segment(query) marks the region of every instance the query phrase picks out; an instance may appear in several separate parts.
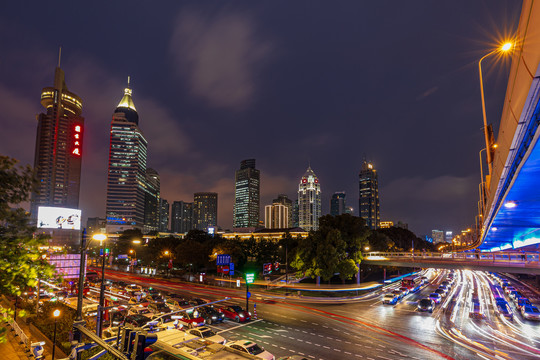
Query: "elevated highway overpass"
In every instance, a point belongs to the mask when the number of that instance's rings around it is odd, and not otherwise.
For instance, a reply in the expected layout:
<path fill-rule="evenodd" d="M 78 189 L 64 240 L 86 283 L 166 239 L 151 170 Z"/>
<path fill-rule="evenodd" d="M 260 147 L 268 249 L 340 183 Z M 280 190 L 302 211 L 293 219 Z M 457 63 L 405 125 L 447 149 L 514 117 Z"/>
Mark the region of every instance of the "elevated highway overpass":
<path fill-rule="evenodd" d="M 538 141 L 540 132 L 540 1 L 524 0 L 519 26 L 513 40 L 515 45 L 512 55 L 512 64 L 497 138 L 494 142 L 489 140 L 486 145 L 491 156 L 490 172 L 482 181 L 482 188 L 480 221 L 481 233 L 477 246 L 481 251 L 499 251 L 507 249 L 514 249 L 533 244 L 540 244 L 540 148 Z"/>
<path fill-rule="evenodd" d="M 485 252 L 477 253 L 471 252 L 467 253 L 463 252 L 442 253 L 436 252 L 371 252 L 364 255 L 361 265 L 368 264 L 386 266 L 429 268 L 457 269 L 478 270 L 484 271 L 540 275 L 540 260 L 538 252 L 519 252 Z"/>

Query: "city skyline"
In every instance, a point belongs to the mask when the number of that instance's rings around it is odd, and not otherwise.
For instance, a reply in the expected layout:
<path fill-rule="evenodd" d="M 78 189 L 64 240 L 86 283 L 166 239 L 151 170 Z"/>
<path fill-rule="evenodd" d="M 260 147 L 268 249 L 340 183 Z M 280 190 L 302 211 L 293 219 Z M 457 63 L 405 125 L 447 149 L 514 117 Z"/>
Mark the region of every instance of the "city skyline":
<path fill-rule="evenodd" d="M 163 199 L 191 201 L 194 192 L 218 192 L 220 225 L 231 229 L 234 198 L 234 172 L 240 159 L 256 158 L 261 172 L 261 204 L 269 204 L 276 194 L 283 193 L 294 199 L 297 181 L 310 161 L 323 185 L 322 214 L 328 213 L 330 196 L 337 191 L 346 191 L 350 205 L 356 203 L 358 174 L 364 154 L 380 172 L 381 220 L 405 221 L 419 236 L 439 227 L 457 232 L 474 224 L 479 177 L 478 152 L 483 146 L 477 60 L 492 49 L 517 22 L 520 8 L 508 0 L 488 4 L 430 4 L 417 8 L 401 4 L 353 4 L 334 6 L 331 13 L 314 4 L 299 27 L 296 15 L 306 10 L 299 4 L 288 4 L 286 12 L 260 4 L 198 5 L 172 4 L 167 11 L 149 6 L 135 9 L 122 25 L 115 17 L 123 4 L 108 4 L 105 9 L 89 6 L 83 9 L 59 6 L 54 13 L 70 22 L 41 28 L 39 18 L 53 15 L 51 7 L 37 3 L 30 12 L 24 12 L 19 4 L 2 4 L 2 29 L 16 35 L 0 40 L 5 56 L 0 72 L 0 105 L 4 106 L 0 153 L 18 158 L 23 164 L 32 164 L 36 129 L 35 117 L 41 110 L 36 95 L 51 82 L 59 45 L 63 45 L 62 66 L 71 89 L 83 99 L 82 115 L 85 119 L 80 205 L 84 217 L 102 217 L 105 212 L 106 168 L 111 113 L 127 76 L 131 74 L 138 109 L 144 122 L 141 127 L 149 144 L 149 165 L 160 174 Z M 506 84 L 507 62 L 484 61 L 488 121 L 497 126 Z M 121 38 L 138 56 L 111 57 L 118 43 L 101 41 L 105 38 Z M 152 32 L 136 30 L 137 19 L 155 11 L 160 21 L 148 19 Z M 99 17 L 106 26 L 87 32 L 91 14 Z M 380 23 L 366 14 L 384 14 L 385 22 Z M 125 26 L 135 30 L 135 36 L 124 38 Z M 211 50 L 228 56 L 205 56 Z"/>

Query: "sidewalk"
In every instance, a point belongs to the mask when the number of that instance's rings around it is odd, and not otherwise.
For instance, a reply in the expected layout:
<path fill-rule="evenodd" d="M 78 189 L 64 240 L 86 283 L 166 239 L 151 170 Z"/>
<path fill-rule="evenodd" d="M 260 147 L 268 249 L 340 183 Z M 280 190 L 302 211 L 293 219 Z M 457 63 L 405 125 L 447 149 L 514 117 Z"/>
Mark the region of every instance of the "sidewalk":
<path fill-rule="evenodd" d="M 0 352 L 2 359 L 7 360 L 27 360 L 29 359 L 28 355 L 31 353 L 27 353 L 23 350 L 25 350 L 24 345 L 20 344 L 18 339 L 11 330 L 11 327 L 7 326 L 6 336 L 7 342 L 0 344 Z"/>

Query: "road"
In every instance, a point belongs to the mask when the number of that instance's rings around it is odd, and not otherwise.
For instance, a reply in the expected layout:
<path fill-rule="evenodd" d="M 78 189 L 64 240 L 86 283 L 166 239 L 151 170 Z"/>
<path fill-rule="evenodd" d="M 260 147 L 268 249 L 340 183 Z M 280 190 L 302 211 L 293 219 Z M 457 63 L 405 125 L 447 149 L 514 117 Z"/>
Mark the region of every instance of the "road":
<path fill-rule="evenodd" d="M 429 271 L 430 282 L 418 292 L 408 295 L 395 305 L 382 305 L 380 291 L 356 300 L 339 304 L 309 303 L 292 299 L 277 299 L 263 292 L 253 291 L 254 295 L 250 302 L 250 309 L 253 313 L 253 303 L 257 308 L 257 319 L 245 324 L 226 322 L 210 326 L 228 340 L 248 339 L 256 342 L 277 357 L 296 354 L 312 359 L 480 359 L 532 359 L 540 357 L 538 350 L 540 338 L 539 324 L 521 320 L 516 313 L 514 324 L 505 322 L 493 312 L 493 308 L 489 304 L 489 277 L 483 273 L 468 271 L 456 271 L 456 283 L 449 294 L 432 314 L 416 312 L 416 302 L 432 293 L 446 277 L 448 271 Z M 107 271 L 106 277 L 112 280 L 121 280 L 154 287 L 186 297 L 198 297 L 213 300 L 231 297 L 227 302 L 245 306 L 245 290 L 210 287 Z M 468 299 L 475 288 L 482 296 L 486 317 L 483 321 L 469 319 L 470 305 Z M 386 286 L 384 292 L 393 290 L 398 285 Z"/>

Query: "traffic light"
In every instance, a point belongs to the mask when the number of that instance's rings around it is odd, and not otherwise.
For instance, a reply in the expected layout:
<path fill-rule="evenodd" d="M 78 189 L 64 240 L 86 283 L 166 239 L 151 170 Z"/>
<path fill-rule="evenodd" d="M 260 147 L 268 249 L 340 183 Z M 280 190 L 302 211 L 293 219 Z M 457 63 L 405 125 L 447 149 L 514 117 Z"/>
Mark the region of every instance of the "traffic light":
<path fill-rule="evenodd" d="M 153 351 L 149 349 L 146 350 L 147 346 L 151 345 L 157 341 L 157 334 L 152 333 L 148 333 L 145 331 L 137 331 L 135 337 L 133 352 L 131 354 L 131 360 L 145 360 L 148 355 Z"/>

